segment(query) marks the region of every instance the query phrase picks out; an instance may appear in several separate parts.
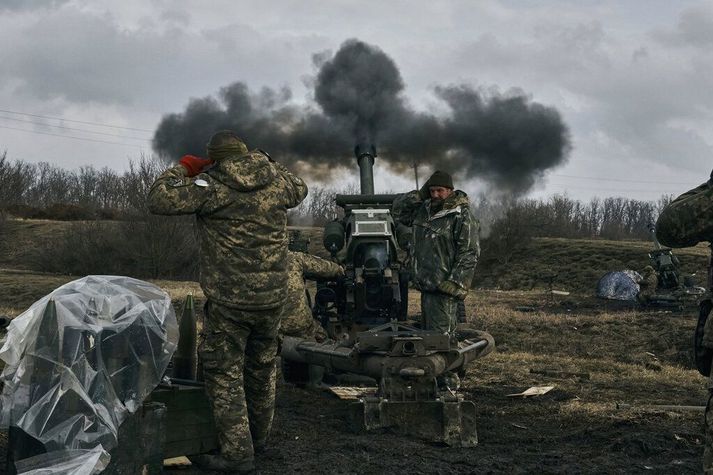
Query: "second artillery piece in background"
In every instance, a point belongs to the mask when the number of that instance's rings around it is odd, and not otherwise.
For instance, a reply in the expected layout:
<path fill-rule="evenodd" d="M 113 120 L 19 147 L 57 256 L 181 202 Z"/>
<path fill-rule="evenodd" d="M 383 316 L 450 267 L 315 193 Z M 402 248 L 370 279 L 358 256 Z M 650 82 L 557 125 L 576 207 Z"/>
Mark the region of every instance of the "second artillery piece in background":
<path fill-rule="evenodd" d="M 468 363 L 491 352 L 494 347 L 494 339 L 486 332 L 472 332 L 478 336 L 459 342 L 451 341 L 450 335 L 421 329 L 408 318 L 408 273 L 399 254 L 400 248 L 397 234 L 408 233 L 409 229 L 397 228 L 391 215 L 391 205 L 396 195 L 374 195 L 373 165 L 376 154 L 374 146 L 357 145 L 355 153 L 360 169 L 361 195 L 337 195 L 336 204 L 344 210 L 344 217 L 325 226 L 323 243 L 334 259 L 338 259 L 345 264 L 345 276 L 336 280 L 319 284 L 315 299 L 314 314 L 322 323 L 331 340 L 323 343 L 289 337 L 284 338 L 281 356 L 291 375 L 299 374 L 294 366 L 309 364 L 323 366 L 331 373 L 352 373 L 373 378 L 378 384 L 376 394 L 364 396 L 351 407 L 355 429 L 366 430 L 389 427 L 401 433 L 414 435 L 455 446 L 473 446 L 477 444 L 474 403 L 464 400 L 455 390 L 439 387 L 436 379 L 448 372 L 464 372 Z"/>

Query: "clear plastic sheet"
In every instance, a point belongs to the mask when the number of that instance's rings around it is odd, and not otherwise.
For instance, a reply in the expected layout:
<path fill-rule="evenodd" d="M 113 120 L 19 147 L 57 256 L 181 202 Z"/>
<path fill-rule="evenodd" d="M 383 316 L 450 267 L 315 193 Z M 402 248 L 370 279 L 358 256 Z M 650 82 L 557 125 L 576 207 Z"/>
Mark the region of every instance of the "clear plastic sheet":
<path fill-rule="evenodd" d="M 92 449 L 59 450 L 25 459 L 16 463 L 16 467 L 18 475 L 90 475 L 101 473 L 108 465 L 110 458 L 108 454 L 100 445 Z"/>
<path fill-rule="evenodd" d="M 64 285 L 33 304 L 28 310 L 13 320 L 8 329 L 6 342 L 0 350 L 0 357 L 7 363 L 1 376 L 4 386 L 0 401 L 0 422 L 3 427 L 16 426 L 42 443 L 48 452 L 100 448 L 109 451 L 116 445 L 119 425 L 131 413 L 138 409 L 144 399 L 160 382 L 177 344 L 179 330 L 169 295 L 156 286 L 133 278 L 118 276 L 89 276 Z"/>
<path fill-rule="evenodd" d="M 598 281 L 596 293 L 597 297 L 613 300 L 628 301 L 636 301 L 640 288 L 639 283 L 642 279 L 641 275 L 635 271 L 629 270 L 608 272 Z"/>

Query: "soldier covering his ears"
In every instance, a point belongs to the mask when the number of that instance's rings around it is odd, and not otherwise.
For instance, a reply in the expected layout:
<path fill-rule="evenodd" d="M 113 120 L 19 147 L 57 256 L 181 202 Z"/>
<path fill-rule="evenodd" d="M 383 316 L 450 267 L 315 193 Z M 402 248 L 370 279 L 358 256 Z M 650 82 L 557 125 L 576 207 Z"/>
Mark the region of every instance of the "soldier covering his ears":
<path fill-rule="evenodd" d="M 425 329 L 438 331 L 452 335 L 456 327 L 458 302 L 466 298 L 480 251 L 479 242 L 479 223 L 473 216 L 466 193 L 454 189 L 452 177 L 443 171 L 436 171 L 428 180 L 421 189 L 400 195 L 393 202 L 393 212 L 395 220 L 413 228 L 411 247 L 412 251 L 411 274 L 414 285 L 421 291 L 422 322 Z"/>
<path fill-rule="evenodd" d="M 148 198 L 149 208 L 155 214 L 174 215 L 195 214 L 199 238 L 200 284 L 207 298 L 203 345 L 199 348 L 207 392 L 212 404 L 220 446 L 220 454 L 203 456 L 194 460 L 207 468 L 232 473 L 248 472 L 254 469 L 254 453 L 265 446 L 273 418 L 275 390 L 275 364 L 279 323 L 287 290 L 287 209 L 297 206 L 307 195 L 306 183 L 260 150 L 249 151 L 243 141 L 232 131 L 220 131 L 213 135 L 207 145 L 208 159 L 185 155 L 178 164 L 164 172 L 151 187 Z"/>

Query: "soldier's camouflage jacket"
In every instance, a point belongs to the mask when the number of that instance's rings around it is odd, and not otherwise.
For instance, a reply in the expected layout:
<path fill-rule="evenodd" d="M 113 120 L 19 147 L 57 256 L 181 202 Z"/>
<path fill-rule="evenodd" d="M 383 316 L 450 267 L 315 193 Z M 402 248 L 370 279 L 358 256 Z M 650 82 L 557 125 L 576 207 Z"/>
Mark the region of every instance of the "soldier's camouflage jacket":
<path fill-rule="evenodd" d="M 675 248 L 693 246 L 703 241 L 713 241 L 713 183 L 709 181 L 681 195 L 671 202 L 661 213 L 656 224 L 656 236 L 659 242 L 666 246 Z M 709 317 L 706 322 L 703 339 L 703 344 L 707 347 L 713 349 L 713 318 Z M 713 373 L 710 381 L 713 385 Z"/>
<path fill-rule="evenodd" d="M 342 267 L 335 263 L 306 253 L 289 251 L 287 260 L 289 274 L 287 300 L 284 307 L 280 327 L 280 335 L 310 338 L 314 336 L 316 330 L 315 325 L 319 325 L 314 319 L 306 299 L 304 279 L 331 278 L 343 273 Z"/>
<path fill-rule="evenodd" d="M 196 214 L 200 243 L 200 284 L 207 298 L 229 307 L 251 310 L 276 308 L 284 301 L 287 287 L 287 242 L 286 217 L 287 209 L 297 206 L 307 195 L 307 187 L 303 181 L 260 151 L 252 151 L 243 156 L 223 159 L 203 173 L 191 178 L 185 177 L 182 166 L 173 167 L 162 174 L 151 187 L 148 199 L 150 212 L 167 215 Z"/>
<path fill-rule="evenodd" d="M 692 246 L 703 241 L 713 242 L 713 173 L 711 180 L 683 194 L 670 203 L 661 213 L 656 224 L 656 235 L 659 242 L 665 246 L 674 247 L 683 247 Z M 713 473 L 713 424 L 712 403 L 710 399 L 705 411 L 705 431 L 706 439 L 703 466 L 705 473 Z M 705 323 L 702 341 L 702 345 L 709 349 L 713 349 L 713 315 L 709 315 Z M 713 372 L 709 378 L 709 390 L 713 395 Z M 710 289 L 707 298 L 711 298 Z"/>
<path fill-rule="evenodd" d="M 662 244 L 669 247 L 686 247 L 695 245 L 700 242 L 713 240 L 713 184 L 709 181 L 683 194 L 670 203 L 661 213 L 656 225 L 656 233 L 658 241 Z"/>
<path fill-rule="evenodd" d="M 457 190 L 448 199 L 444 200 L 441 210 L 435 213 L 431 212 L 431 198 L 422 200 L 419 190 L 400 195 L 394 200 L 392 208 L 394 219 L 403 224 L 412 227 L 412 243 L 411 268 L 414 285 L 420 290 L 429 292 L 436 291 L 439 283 L 449 280 L 457 284 L 463 289 L 469 290 L 480 251 L 479 242 L 479 223 L 472 214 L 468 198 L 464 192 Z"/>

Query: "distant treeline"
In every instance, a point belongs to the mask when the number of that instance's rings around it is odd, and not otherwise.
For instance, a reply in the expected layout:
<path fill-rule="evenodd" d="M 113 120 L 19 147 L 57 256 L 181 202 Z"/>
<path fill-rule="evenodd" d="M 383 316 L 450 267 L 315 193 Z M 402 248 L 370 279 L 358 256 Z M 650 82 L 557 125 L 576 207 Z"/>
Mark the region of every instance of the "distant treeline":
<path fill-rule="evenodd" d="M 108 168 L 97 169 L 89 165 L 72 171 L 47 163 L 32 164 L 20 160 L 10 161 L 4 153 L 0 158 L 0 206 L 9 214 L 17 217 L 65 220 L 90 220 L 95 219 L 136 220 L 147 214 L 145 196 L 152 182 L 165 167 L 158 161 L 145 157 L 129 162 L 129 169 L 121 173 Z M 621 197 L 595 198 L 585 203 L 560 194 L 545 200 L 502 198 L 495 199 L 482 194 L 473 198 L 474 214 L 480 219 L 485 235 L 496 230 L 509 232 L 513 227 L 529 236 L 622 239 L 648 239 L 648 225 L 655 221 L 661 209 L 671 200 L 671 196 L 663 196 L 656 202 L 635 200 Z M 312 186 L 307 200 L 290 214 L 291 224 L 322 225 L 338 216 L 340 211 L 333 202 L 336 193 L 358 193 L 355 188 L 337 190 Z"/>
<path fill-rule="evenodd" d="M 131 275 L 140 278 L 196 279 L 198 275 L 194 219 L 189 216 L 177 217 L 155 216 L 148 212 L 146 198 L 150 185 L 166 166 L 145 156 L 130 163 L 128 170 L 120 173 L 108 168 L 98 170 L 90 166 L 71 171 L 46 163 L 32 164 L 17 160 L 12 162 L 0 154 L 0 235 L 3 235 L 3 221 L 9 216 L 73 221 L 58 238 L 39 244 L 29 251 L 26 268 L 73 275 L 102 274 Z M 482 223 L 482 253 L 480 267 L 508 264 L 531 237 L 599 238 L 614 239 L 648 239 L 647 225 L 655 221 L 661 209 L 672 198 L 663 197 L 655 203 L 622 198 L 597 198 L 585 203 L 560 195 L 544 200 L 499 198 L 481 195 L 472 197 L 473 211 Z M 289 224 L 320 226 L 339 216 L 341 210 L 335 204 L 336 193 L 357 194 L 357 188 L 337 189 L 311 186 L 308 199 L 289 214 Z"/>
<path fill-rule="evenodd" d="M 97 169 L 91 166 L 86 166 L 73 171 L 44 162 L 33 164 L 20 160 L 10 161 L 5 153 L 0 156 L 0 205 L 9 213 L 18 217 L 55 219 L 62 220 L 117 219 L 137 211 L 142 212 L 146 210 L 145 197 L 148 188 L 165 166 L 145 157 L 129 162 L 129 170 L 120 173 L 108 168 Z"/>
<path fill-rule="evenodd" d="M 502 232 L 502 227 L 516 228 L 524 235 L 542 237 L 589 238 L 599 238 L 615 240 L 628 239 L 648 239 L 650 235 L 649 226 L 655 223 L 661 211 L 673 198 L 669 195 L 664 195 L 656 201 L 643 201 L 621 197 L 593 198 L 587 203 L 561 195 L 555 195 L 546 200 L 525 199 L 493 201 L 481 194 L 473 203 L 475 216 L 480 217 L 486 235 L 498 229 Z"/>

